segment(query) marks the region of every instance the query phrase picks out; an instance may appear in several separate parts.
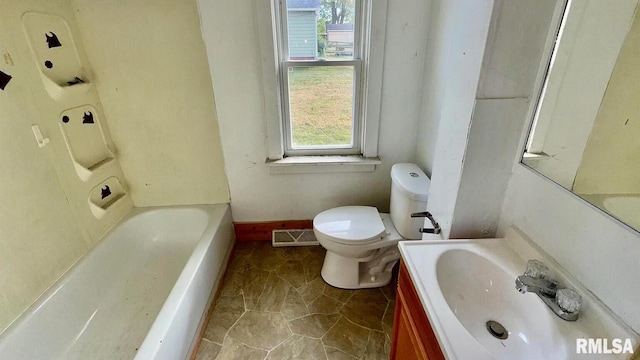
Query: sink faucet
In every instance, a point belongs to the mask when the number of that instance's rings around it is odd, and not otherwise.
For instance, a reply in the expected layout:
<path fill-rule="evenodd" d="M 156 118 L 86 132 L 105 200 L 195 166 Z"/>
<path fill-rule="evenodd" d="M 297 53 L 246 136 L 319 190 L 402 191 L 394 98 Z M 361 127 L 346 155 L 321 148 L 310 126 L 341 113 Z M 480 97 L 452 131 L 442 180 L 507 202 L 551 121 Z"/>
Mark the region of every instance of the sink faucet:
<path fill-rule="evenodd" d="M 557 282 L 552 280 L 526 275 L 521 275 L 516 278 L 516 288 L 519 292 L 523 294 L 527 292 L 531 292 L 549 297 L 555 297 L 557 292 Z"/>
<path fill-rule="evenodd" d="M 537 260 L 529 260 L 524 274 L 516 278 L 515 282 L 517 290 L 523 294 L 527 292 L 535 293 L 558 317 L 568 321 L 574 321 L 578 319 L 580 309 L 582 301 L 580 295 L 570 289 L 558 287 L 558 281 L 548 278 L 549 268 L 543 263 Z"/>
<path fill-rule="evenodd" d="M 419 212 L 410 214 L 412 218 L 417 217 L 427 217 L 430 221 L 433 227 L 434 228 L 419 228 L 419 232 L 421 233 L 425 233 L 440 234 L 441 232 L 441 228 L 437 221 L 434 218 L 430 212 L 424 211 L 426 212 Z"/>

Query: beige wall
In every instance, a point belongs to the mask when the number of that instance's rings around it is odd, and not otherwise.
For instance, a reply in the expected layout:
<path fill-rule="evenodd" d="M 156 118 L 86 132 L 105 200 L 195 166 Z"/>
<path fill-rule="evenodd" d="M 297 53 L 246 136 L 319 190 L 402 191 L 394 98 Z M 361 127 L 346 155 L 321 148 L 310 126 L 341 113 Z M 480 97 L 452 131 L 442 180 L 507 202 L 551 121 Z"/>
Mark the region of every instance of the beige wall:
<path fill-rule="evenodd" d="M 96 82 L 109 124 L 112 136 L 136 206 L 149 206 L 229 202 L 228 186 L 225 173 L 212 86 L 195 1 L 169 0 L 104 1 L 72 0 L 90 63 L 94 69 Z"/>
<path fill-rule="evenodd" d="M 84 181 L 79 178 L 73 165 L 59 126 L 60 115 L 64 110 L 90 103 L 101 117 L 102 111 L 95 87 L 74 94 L 64 91 L 54 100 L 46 90 L 23 29 L 22 14 L 28 10 L 63 16 L 69 26 L 86 73 L 90 75 L 70 3 L 61 0 L 44 2 L 43 1 L 0 2 L 0 70 L 14 77 L 4 91 L 0 91 L 0 143 L 3 147 L 0 156 L 0 333 L 24 311 L 71 266 L 94 246 L 104 233 L 133 207 L 130 197 L 123 198 L 100 219 L 95 218 L 90 211 L 88 201 L 90 191 L 112 175 L 125 182 L 117 160 L 99 168 Z M 39 125 L 50 142 L 45 148 L 39 148 L 31 131 L 33 124 Z M 71 42 L 63 38 L 63 49 L 70 49 Z M 111 142 L 105 125 L 107 145 Z M 91 75 L 84 79 L 91 82 Z"/>
<path fill-rule="evenodd" d="M 637 12 L 632 27 L 623 44 L 588 141 L 577 173 L 573 190 L 577 193 L 586 194 L 619 194 L 640 193 L 640 168 L 638 164 L 640 157 L 640 108 L 637 101 L 640 96 L 640 73 L 637 60 L 640 56 L 640 12 Z"/>

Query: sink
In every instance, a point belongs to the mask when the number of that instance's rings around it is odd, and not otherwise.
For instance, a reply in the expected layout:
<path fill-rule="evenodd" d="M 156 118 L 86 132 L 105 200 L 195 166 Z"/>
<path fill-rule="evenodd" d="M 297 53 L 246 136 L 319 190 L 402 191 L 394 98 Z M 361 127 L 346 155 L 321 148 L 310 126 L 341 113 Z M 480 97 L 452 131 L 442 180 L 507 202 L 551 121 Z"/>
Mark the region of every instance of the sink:
<path fill-rule="evenodd" d="M 401 254 L 443 353 L 447 359 L 473 359 L 477 360 L 510 359 L 602 359 L 602 354 L 576 354 L 577 339 L 593 338 L 608 339 L 631 339 L 634 348 L 638 346 L 639 336 L 618 318 L 524 235 L 515 229 L 509 229 L 505 238 L 495 239 L 400 242 L 399 246 Z M 515 287 L 515 278 L 523 273 L 528 259 L 538 259 L 548 265 L 561 284 L 576 290 L 583 297 L 583 308 L 579 320 L 571 322 L 560 319 L 533 293 L 520 294 Z M 628 359 L 629 354 L 609 354 L 606 359 Z"/>
<path fill-rule="evenodd" d="M 517 275 L 508 272 L 479 254 L 463 249 L 452 249 L 442 253 L 436 261 L 436 276 L 442 295 L 452 312 L 465 329 L 496 358 L 513 359 L 565 359 L 570 344 L 565 344 L 558 332 L 555 317 L 539 299 L 532 294 L 525 296 L 515 290 L 514 280 Z M 486 325 L 488 321 L 496 321 L 506 329 L 507 339 L 500 339 L 490 333 Z"/>

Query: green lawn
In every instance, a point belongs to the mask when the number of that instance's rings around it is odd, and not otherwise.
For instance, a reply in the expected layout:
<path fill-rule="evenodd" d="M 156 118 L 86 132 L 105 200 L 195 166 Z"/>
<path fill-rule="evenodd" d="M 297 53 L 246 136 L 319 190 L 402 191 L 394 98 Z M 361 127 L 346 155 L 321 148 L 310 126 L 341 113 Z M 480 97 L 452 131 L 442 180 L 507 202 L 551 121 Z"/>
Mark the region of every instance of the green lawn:
<path fill-rule="evenodd" d="M 352 136 L 353 81 L 353 68 L 346 66 L 335 67 L 325 66 L 317 67 L 299 67 L 291 68 L 289 75 L 290 106 L 292 127 L 293 146 L 326 145 L 350 145 Z"/>

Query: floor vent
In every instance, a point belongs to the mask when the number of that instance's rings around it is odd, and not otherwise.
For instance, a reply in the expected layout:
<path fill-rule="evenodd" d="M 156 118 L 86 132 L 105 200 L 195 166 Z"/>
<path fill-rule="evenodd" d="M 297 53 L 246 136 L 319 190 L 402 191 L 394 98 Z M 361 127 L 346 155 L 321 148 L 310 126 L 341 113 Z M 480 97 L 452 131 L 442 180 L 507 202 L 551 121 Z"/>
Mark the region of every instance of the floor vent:
<path fill-rule="evenodd" d="M 290 229 L 286 230 L 272 230 L 272 244 L 274 247 L 295 246 L 300 246 L 319 245 L 319 244 L 314 234 L 312 229 L 299 229 L 295 230 Z"/>

